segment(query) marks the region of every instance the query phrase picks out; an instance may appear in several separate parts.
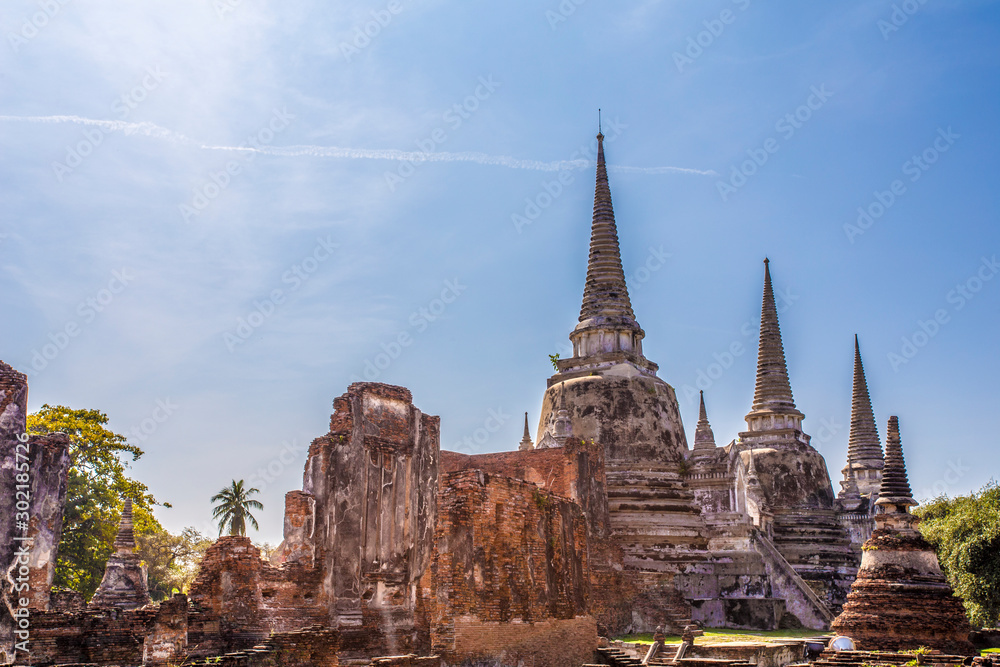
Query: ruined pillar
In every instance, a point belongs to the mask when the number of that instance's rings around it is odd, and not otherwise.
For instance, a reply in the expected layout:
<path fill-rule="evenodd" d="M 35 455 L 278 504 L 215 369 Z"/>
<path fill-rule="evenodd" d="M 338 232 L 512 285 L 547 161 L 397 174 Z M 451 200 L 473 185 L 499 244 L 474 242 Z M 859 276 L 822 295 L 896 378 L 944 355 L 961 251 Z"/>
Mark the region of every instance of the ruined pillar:
<path fill-rule="evenodd" d="M 216 626 L 207 634 L 222 638 L 218 649 L 222 652 L 247 649 L 263 641 L 270 633 L 263 611 L 263 602 L 261 590 L 261 571 L 264 565 L 258 548 L 246 536 L 221 536 L 206 552 L 202 559 L 197 577 L 190 587 L 189 598 L 193 607 L 203 616 L 202 625 Z M 192 627 L 192 634 L 203 634 L 204 630 L 196 633 Z"/>
<path fill-rule="evenodd" d="M 63 434 L 51 434 L 40 437 L 26 437 L 28 384 L 26 376 L 0 360 L 0 571 L 4 575 L 0 581 L 0 651 L 11 657 L 16 637 L 15 625 L 32 610 L 47 609 L 61 532 L 69 469 L 69 438 Z M 11 614 L 21 614 L 16 620 Z"/>
<path fill-rule="evenodd" d="M 288 491 L 285 496 L 285 512 L 283 526 L 283 540 L 270 559 L 273 565 L 280 565 L 286 563 L 297 563 L 311 569 L 315 564 L 315 549 L 314 538 L 316 505 L 315 500 L 311 495 L 302 491 Z"/>
<path fill-rule="evenodd" d="M 389 651 L 409 650 L 418 642 L 416 613 L 417 583 L 430 562 L 436 520 L 439 443 L 439 417 L 425 415 L 413 405 L 411 394 L 406 388 L 377 383 L 356 383 L 335 400 L 330 433 L 312 443 L 304 474 L 304 491 L 309 497 L 292 496 L 293 515 L 307 513 L 315 502 L 315 524 L 311 532 L 319 567 L 323 567 L 323 595 L 328 602 L 331 624 L 344 630 L 361 629 L 370 636 L 382 636 Z M 282 552 L 303 554 L 303 549 L 282 546 Z"/>

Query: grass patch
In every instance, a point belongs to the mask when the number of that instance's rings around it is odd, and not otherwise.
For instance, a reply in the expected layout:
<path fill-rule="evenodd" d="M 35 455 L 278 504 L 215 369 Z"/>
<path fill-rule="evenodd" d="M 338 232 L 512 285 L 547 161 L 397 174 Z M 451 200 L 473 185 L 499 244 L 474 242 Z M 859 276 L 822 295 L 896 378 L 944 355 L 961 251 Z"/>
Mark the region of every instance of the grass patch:
<path fill-rule="evenodd" d="M 995 654 L 1000 653 L 1000 648 L 989 648 L 981 650 L 984 655 L 985 654 L 989 653 L 990 654 Z"/>
<path fill-rule="evenodd" d="M 800 639 L 826 634 L 821 631 L 806 629 L 790 629 L 767 631 L 755 631 L 706 628 L 703 636 L 696 638 L 696 643 L 711 642 L 769 642 L 786 639 Z M 626 642 L 651 644 L 654 636 L 650 633 L 642 633 L 613 638 Z M 681 636 L 666 636 L 665 643 L 681 643 Z"/>

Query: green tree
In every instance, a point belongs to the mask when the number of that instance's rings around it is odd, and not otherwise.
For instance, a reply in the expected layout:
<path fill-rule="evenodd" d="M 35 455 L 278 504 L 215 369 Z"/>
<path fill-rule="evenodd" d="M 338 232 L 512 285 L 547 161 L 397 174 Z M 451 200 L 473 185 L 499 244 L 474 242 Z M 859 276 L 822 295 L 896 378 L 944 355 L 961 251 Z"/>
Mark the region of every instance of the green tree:
<path fill-rule="evenodd" d="M 128 443 L 125 437 L 106 428 L 108 417 L 99 411 L 84 409 L 76 410 L 63 406 L 45 406 L 28 417 L 28 432 L 32 434 L 65 433 L 70 437 L 70 464 L 66 505 L 53 585 L 72 588 L 88 599 L 100 584 L 116 533 L 125 497 L 133 499 L 135 531 L 139 535 L 163 529 L 150 511 L 156 501 L 145 485 L 127 476 L 128 460 L 135 461 L 143 454 L 141 449 Z"/>
<path fill-rule="evenodd" d="M 220 535 L 228 528 L 228 533 L 231 537 L 235 535 L 246 536 L 246 524 L 248 520 L 255 530 L 259 529 L 258 522 L 251 513 L 251 509 L 263 509 L 263 505 L 259 501 L 248 498 L 253 494 L 259 493 L 259 489 L 255 488 L 244 489 L 244 480 L 233 480 L 230 486 L 223 489 L 211 498 L 211 502 L 218 503 L 213 512 L 213 518 L 219 521 Z"/>
<path fill-rule="evenodd" d="M 198 565 L 205 552 L 212 545 L 212 540 L 198 532 L 194 527 L 187 527 L 178 536 L 165 530 L 149 532 L 143 535 L 137 535 L 137 551 L 147 567 L 149 592 L 154 601 L 159 601 L 169 597 L 175 592 L 186 593 L 197 575 Z"/>
<path fill-rule="evenodd" d="M 993 481 L 971 495 L 952 498 L 941 496 L 916 509 L 915 513 L 923 519 L 919 528 L 924 537 L 934 546 L 943 569 L 956 592 L 964 600 L 967 613 L 972 624 L 978 627 L 995 627 L 1000 621 L 1000 487 Z"/>

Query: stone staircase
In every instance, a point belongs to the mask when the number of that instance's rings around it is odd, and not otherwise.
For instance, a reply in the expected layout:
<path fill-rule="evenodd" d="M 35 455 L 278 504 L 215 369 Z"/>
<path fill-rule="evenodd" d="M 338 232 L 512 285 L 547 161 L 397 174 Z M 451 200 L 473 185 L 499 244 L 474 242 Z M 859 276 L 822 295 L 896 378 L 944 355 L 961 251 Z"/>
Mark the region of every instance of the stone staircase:
<path fill-rule="evenodd" d="M 672 586 L 658 586 L 646 590 L 635 602 L 636 611 L 649 617 L 654 626 L 662 626 L 665 632 L 669 634 L 680 634 L 686 626 L 691 623 L 692 610 L 690 604 L 678 590 Z"/>
<path fill-rule="evenodd" d="M 677 645 L 667 645 L 661 654 L 647 663 L 649 667 L 746 667 L 752 664 L 744 660 L 715 659 L 711 658 L 683 658 L 676 662 L 672 659 L 677 649 Z M 596 649 L 597 656 L 602 662 L 597 664 L 613 667 L 643 667 L 642 660 L 643 656 L 638 656 L 634 653 L 620 648 L 610 647 L 603 647 Z M 594 667 L 589 664 L 582 667 Z"/>
<path fill-rule="evenodd" d="M 706 528 L 693 494 L 676 471 L 666 466 L 644 462 L 640 464 L 627 464 L 609 463 L 606 472 L 608 503 L 612 533 L 621 545 L 625 555 L 624 568 L 651 574 L 675 574 L 685 565 L 703 563 L 708 557 L 708 540 Z"/>
<path fill-rule="evenodd" d="M 755 531 L 752 537 L 752 543 L 764 560 L 772 586 L 776 593 L 784 598 L 786 609 L 798 618 L 801 623 L 813 629 L 822 630 L 828 628 L 835 616 L 811 586 L 799 575 L 797 570 L 786 560 L 774 544 L 761 532 Z"/>
<path fill-rule="evenodd" d="M 832 510 L 818 509 L 799 509 L 775 512 L 772 541 L 774 545 L 784 558 L 806 582 L 810 584 L 834 615 L 838 614 L 857 572 L 861 556 L 852 548 L 849 535 Z"/>

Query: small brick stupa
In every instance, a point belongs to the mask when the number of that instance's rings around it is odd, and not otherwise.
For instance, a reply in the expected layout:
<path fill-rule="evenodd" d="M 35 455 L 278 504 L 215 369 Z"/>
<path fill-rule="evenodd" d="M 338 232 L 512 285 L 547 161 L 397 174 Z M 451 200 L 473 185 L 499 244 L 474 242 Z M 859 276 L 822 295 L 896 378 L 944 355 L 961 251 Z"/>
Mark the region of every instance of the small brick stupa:
<path fill-rule="evenodd" d="M 896 651 L 924 646 L 953 654 L 971 655 L 976 653 L 968 639 L 970 628 L 961 600 L 956 597 L 942 572 L 935 552 L 915 528 L 920 519 L 909 512 L 909 508 L 917 504 L 912 498 L 901 447 L 897 416 L 889 419 L 884 465 L 875 519 L 877 528 L 863 546 L 862 563 L 841 614 L 833 621 L 832 630 L 853 639 L 860 650 L 879 650 Z"/>
<path fill-rule="evenodd" d="M 147 584 L 147 575 L 135 550 L 136 545 L 134 536 L 132 503 L 131 499 L 126 499 L 117 536 L 114 543 L 114 552 L 108 560 L 103 578 L 99 587 L 90 602 L 91 607 L 115 608 L 128 610 L 142 607 L 150 602 Z"/>

